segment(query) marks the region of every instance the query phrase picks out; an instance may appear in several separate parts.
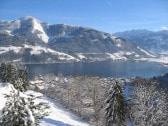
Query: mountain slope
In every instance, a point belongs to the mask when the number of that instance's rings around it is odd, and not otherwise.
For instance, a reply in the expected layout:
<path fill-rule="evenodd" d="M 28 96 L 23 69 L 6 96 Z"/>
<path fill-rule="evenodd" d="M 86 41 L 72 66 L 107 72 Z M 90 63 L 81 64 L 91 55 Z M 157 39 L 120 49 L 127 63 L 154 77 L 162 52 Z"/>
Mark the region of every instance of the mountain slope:
<path fill-rule="evenodd" d="M 26 17 L 16 20 L 9 22 L 11 21 L 3 21 L 5 22 L 1 21 L 0 24 L 0 30 L 10 34 L 12 35 L 16 35 L 23 36 L 28 38 L 30 37 L 32 39 L 42 40 L 43 42 L 47 43 L 49 38 L 48 37 L 45 32 L 42 26 L 41 22 L 33 17 L 29 16 L 26 16 Z"/>
<path fill-rule="evenodd" d="M 28 63 L 33 63 L 56 62 L 62 62 L 83 61 L 81 60 L 90 61 L 100 60 L 115 59 L 122 59 L 126 60 L 129 59 L 133 60 L 134 59 L 138 59 L 144 57 L 151 57 L 152 55 L 147 51 L 124 39 L 111 35 L 111 34 L 95 30 L 95 29 L 84 27 L 73 26 L 61 24 L 49 24 L 41 22 L 37 19 L 28 15 L 27 17 L 21 18 L 17 20 L 11 21 L 0 21 L 0 57 L 4 60 L 13 60 L 22 61 Z M 13 50 L 17 49 L 17 51 Z"/>
<path fill-rule="evenodd" d="M 48 30 L 53 29 L 51 28 L 58 29 L 54 32 L 56 33 L 52 32 L 52 35 L 56 35 L 51 37 L 53 38 L 48 44 L 49 46 L 55 50 L 63 51 L 64 52 L 70 54 L 74 56 L 76 55 L 80 58 L 87 59 L 91 59 L 101 58 L 103 57 L 107 59 L 109 58 L 114 59 L 132 59 L 139 58 L 144 56 L 146 57 L 150 57 L 149 53 L 145 53 L 148 51 L 141 51 L 144 49 L 141 49 L 135 45 L 128 41 L 124 39 L 116 37 L 108 33 L 101 32 L 90 28 L 78 27 L 63 25 L 64 24 L 60 25 L 51 25 Z"/>
<path fill-rule="evenodd" d="M 131 30 L 133 31 L 128 31 L 116 33 L 113 35 L 119 36 L 117 37 L 122 37 L 129 40 L 134 43 L 141 47 L 145 48 L 145 49 L 150 51 L 151 52 L 156 54 L 161 55 L 167 54 L 168 56 L 168 30 L 165 30 L 156 32 L 145 30 Z"/>
<path fill-rule="evenodd" d="M 44 97 L 36 99 L 36 102 L 45 102 L 49 103 L 50 109 L 49 111 L 51 112 L 48 116 L 41 120 L 40 126 L 89 126 L 89 124 L 82 122 L 81 122 L 79 118 L 72 114 L 68 112 L 59 105 L 57 104 L 45 97 Z M 10 84 L 6 83 L 0 83 L 0 100 L 1 98 L 2 102 L 0 102 L 0 118 L 1 116 L 1 112 L 5 104 L 6 99 L 4 98 L 4 94 L 9 94 L 10 91 L 15 88 Z M 42 94 L 40 93 L 29 90 L 29 91 L 23 93 L 22 95 L 26 97 L 35 96 L 42 96 Z"/>

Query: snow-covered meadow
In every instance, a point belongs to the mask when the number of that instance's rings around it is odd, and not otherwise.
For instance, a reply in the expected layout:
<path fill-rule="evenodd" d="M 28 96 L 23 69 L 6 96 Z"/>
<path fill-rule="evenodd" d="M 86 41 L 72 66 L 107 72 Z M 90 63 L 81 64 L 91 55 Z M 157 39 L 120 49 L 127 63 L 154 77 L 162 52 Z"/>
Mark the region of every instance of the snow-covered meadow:
<path fill-rule="evenodd" d="M 72 114 L 59 105 L 59 104 L 52 101 L 46 97 L 42 94 L 38 92 L 34 92 L 34 91 L 29 90 L 25 92 L 20 94 L 21 95 L 25 97 L 36 96 L 41 96 L 41 98 L 37 98 L 36 102 L 45 102 L 49 103 L 50 108 L 49 111 L 50 112 L 49 116 L 46 117 L 41 120 L 40 126 L 89 126 L 89 124 L 82 122 L 80 118 Z M 5 105 L 6 99 L 4 96 L 4 94 L 9 94 L 13 87 L 14 90 L 14 88 L 11 84 L 7 83 L 0 83 L 0 100 L 1 98 L 0 107 L 0 118 L 2 115 L 2 110 Z"/>

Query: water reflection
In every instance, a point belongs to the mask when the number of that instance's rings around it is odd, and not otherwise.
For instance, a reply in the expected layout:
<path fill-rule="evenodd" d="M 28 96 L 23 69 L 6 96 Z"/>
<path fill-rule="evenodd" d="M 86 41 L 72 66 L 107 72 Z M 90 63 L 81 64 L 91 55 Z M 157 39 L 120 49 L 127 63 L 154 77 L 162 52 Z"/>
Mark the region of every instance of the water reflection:
<path fill-rule="evenodd" d="M 76 63 L 66 63 L 46 64 L 28 64 L 27 67 L 29 73 L 29 77 L 31 78 L 37 75 L 44 75 L 49 73 L 53 73 L 56 74 L 61 73 L 66 76 L 69 75 L 87 75 L 100 76 L 107 77 L 105 76 L 118 77 L 133 77 L 137 76 L 146 77 L 151 77 L 166 74 L 164 73 L 168 72 L 168 67 L 166 67 L 160 64 L 148 62 L 141 62 L 123 61 L 101 61 L 103 62 L 99 62 L 83 63 L 82 62 Z"/>

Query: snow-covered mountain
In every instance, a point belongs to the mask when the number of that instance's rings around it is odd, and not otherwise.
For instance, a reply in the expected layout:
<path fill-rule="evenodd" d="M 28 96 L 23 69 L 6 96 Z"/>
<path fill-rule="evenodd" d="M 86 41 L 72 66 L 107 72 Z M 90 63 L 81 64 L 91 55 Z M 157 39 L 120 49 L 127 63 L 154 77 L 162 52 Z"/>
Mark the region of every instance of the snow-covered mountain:
<path fill-rule="evenodd" d="M 19 35 L 28 37 L 37 38 L 38 38 L 44 42 L 47 43 L 49 38 L 46 34 L 43 27 L 42 26 L 41 22 L 38 20 L 30 16 L 29 16 L 16 20 L 9 22 L 11 21 L 1 21 L 0 24 L 1 28 L 0 26 L 1 31 L 3 31 L 10 34 L 11 35 Z"/>
<path fill-rule="evenodd" d="M 82 122 L 81 119 L 76 116 L 72 114 L 66 110 L 58 104 L 52 101 L 46 97 L 42 94 L 38 92 L 33 92 L 35 91 L 28 90 L 27 92 L 19 93 L 23 96 L 26 97 L 26 98 L 31 96 L 38 97 L 40 96 L 42 98 L 38 98 L 37 97 L 36 102 L 44 102 L 49 103 L 50 108 L 49 111 L 50 112 L 49 116 L 46 117 L 40 121 L 40 126 L 89 126 L 89 124 Z M 9 94 L 12 89 L 14 89 L 13 85 L 8 83 L 0 83 L 0 100 L 1 98 L 0 107 L 0 118 L 1 116 L 3 107 L 5 106 L 6 99 L 4 94 Z"/>
<path fill-rule="evenodd" d="M 91 28 L 85 27 L 73 26 L 61 24 L 52 24 L 44 23 L 33 17 L 29 16 L 12 21 L 0 21 L 0 57 L 4 60 L 10 60 L 21 61 L 29 63 L 33 63 L 42 62 L 40 63 L 49 62 L 58 62 L 77 61 L 82 61 L 80 60 L 90 61 L 112 59 L 116 60 L 117 59 L 123 60 L 132 59 L 138 59 L 144 57 L 149 57 L 154 56 L 147 51 L 124 39 L 115 36 L 111 34 L 95 30 Z"/>
<path fill-rule="evenodd" d="M 113 35 L 127 39 L 141 47 L 145 48 L 146 50 L 150 50 L 149 51 L 158 55 L 168 55 L 168 30 L 164 30 L 156 32 L 145 30 L 130 30 L 132 31 L 128 31 L 116 33 Z"/>

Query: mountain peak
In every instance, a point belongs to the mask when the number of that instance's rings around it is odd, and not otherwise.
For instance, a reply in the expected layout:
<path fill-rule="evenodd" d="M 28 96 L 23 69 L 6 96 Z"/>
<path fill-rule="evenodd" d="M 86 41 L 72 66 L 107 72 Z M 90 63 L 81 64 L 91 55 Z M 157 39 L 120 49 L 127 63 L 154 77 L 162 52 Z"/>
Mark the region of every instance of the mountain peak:
<path fill-rule="evenodd" d="M 20 19 L 22 23 L 22 25 L 26 25 L 30 24 L 28 25 L 32 27 L 31 32 L 34 34 L 44 42 L 47 43 L 49 38 L 45 32 L 45 29 L 44 31 L 42 24 L 41 26 L 41 21 L 40 21 L 37 19 L 31 16 L 26 16 Z"/>
<path fill-rule="evenodd" d="M 32 33 L 36 33 L 34 32 L 38 31 L 37 35 L 43 42 L 47 43 L 49 38 L 45 32 L 41 24 L 38 20 L 34 19 L 32 20 L 33 22 L 33 28 Z"/>
<path fill-rule="evenodd" d="M 20 19 L 23 20 L 29 20 L 32 19 L 30 20 L 35 19 L 37 20 L 37 19 L 31 16 L 26 16 Z"/>

